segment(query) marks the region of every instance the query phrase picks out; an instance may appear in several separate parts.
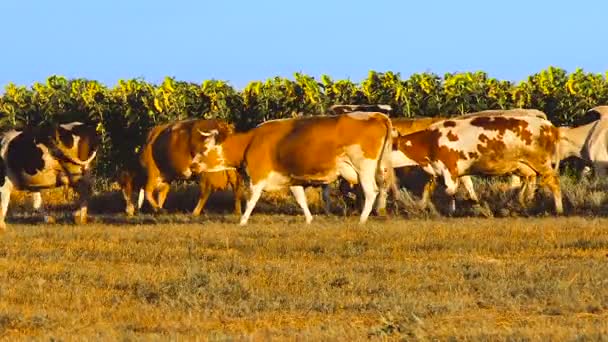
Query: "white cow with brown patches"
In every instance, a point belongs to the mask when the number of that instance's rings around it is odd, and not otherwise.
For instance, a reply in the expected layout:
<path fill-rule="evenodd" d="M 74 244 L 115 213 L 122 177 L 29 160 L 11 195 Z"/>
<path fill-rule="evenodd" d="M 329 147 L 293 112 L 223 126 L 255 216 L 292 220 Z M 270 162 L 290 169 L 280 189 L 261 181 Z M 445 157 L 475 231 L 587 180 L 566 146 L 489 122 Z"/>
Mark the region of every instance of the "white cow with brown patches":
<path fill-rule="evenodd" d="M 438 122 L 419 132 L 395 138 L 395 142 L 398 152 L 393 153 L 393 167 L 412 165 L 420 165 L 430 176 L 443 178 L 448 194 L 453 196 L 458 188 L 459 177 L 470 175 L 498 175 L 515 174 L 526 179 L 520 193 L 520 201 L 524 202 L 534 192 L 534 181 L 537 175 L 542 175 L 544 184 L 553 192 L 557 214 L 563 211 L 558 175 L 551 165 L 555 160 L 559 136 L 558 130 L 548 121 L 542 118 L 516 115 L 485 115 L 454 119 Z"/>

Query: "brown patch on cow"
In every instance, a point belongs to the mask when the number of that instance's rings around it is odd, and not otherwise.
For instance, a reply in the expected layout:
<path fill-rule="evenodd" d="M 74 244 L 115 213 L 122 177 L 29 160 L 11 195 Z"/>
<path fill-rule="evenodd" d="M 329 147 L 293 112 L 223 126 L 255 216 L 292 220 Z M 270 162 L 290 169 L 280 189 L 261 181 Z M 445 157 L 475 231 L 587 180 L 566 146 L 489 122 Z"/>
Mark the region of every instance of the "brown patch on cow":
<path fill-rule="evenodd" d="M 477 150 L 482 154 L 486 154 L 490 153 L 494 154 L 498 156 L 502 156 L 506 148 L 506 144 L 499 138 L 493 139 L 489 139 L 489 137 L 482 133 L 479 136 L 478 140 L 482 143 L 485 143 L 485 147 L 483 144 L 477 144 Z"/>
<path fill-rule="evenodd" d="M 452 120 L 446 120 L 445 122 L 444 120 L 443 126 L 447 128 L 450 127 L 454 127 L 456 126 L 456 122 Z"/>
<path fill-rule="evenodd" d="M 443 145 L 439 145 L 439 140 L 443 134 L 437 129 L 427 129 L 403 137 L 399 137 L 398 146 L 399 150 L 405 154 L 409 158 L 418 164 L 423 167 L 427 165 L 432 161 L 442 161 L 449 171 L 457 175 L 457 161 L 466 159 L 466 155 L 463 151 L 455 150 Z"/>
<path fill-rule="evenodd" d="M 559 129 L 551 125 L 544 125 L 540 127 L 540 135 L 538 139 L 538 143 L 541 148 L 551 154 L 555 152 L 559 139 Z"/>
<path fill-rule="evenodd" d="M 470 121 L 471 125 L 483 128 L 487 130 L 494 130 L 499 132 L 499 135 L 503 136 L 507 130 L 511 131 L 520 138 L 529 146 L 532 142 L 532 133 L 526 129 L 529 125 L 528 122 L 523 119 L 499 117 L 500 116 L 483 116 L 479 117 L 476 117 Z"/>
<path fill-rule="evenodd" d="M 469 159 L 475 159 L 479 157 L 479 153 L 475 152 L 469 152 L 468 155 Z"/>
<path fill-rule="evenodd" d="M 459 139 L 457 135 L 453 134 L 453 132 L 452 131 L 448 131 L 447 136 L 448 140 L 451 141 L 458 141 Z"/>
<path fill-rule="evenodd" d="M 443 145 L 437 147 L 437 153 L 435 159 L 442 161 L 451 174 L 453 179 L 457 178 L 459 173 L 458 171 L 457 164 L 459 160 L 466 160 L 466 156 L 464 152 L 459 150 L 455 150 Z"/>
<path fill-rule="evenodd" d="M 429 164 L 432 153 L 432 149 L 438 146 L 438 141 L 441 136 L 441 132 L 436 129 L 430 130 L 419 131 L 405 136 L 401 136 L 395 139 L 397 147 L 400 151 L 404 153 L 407 157 L 423 167 Z"/>

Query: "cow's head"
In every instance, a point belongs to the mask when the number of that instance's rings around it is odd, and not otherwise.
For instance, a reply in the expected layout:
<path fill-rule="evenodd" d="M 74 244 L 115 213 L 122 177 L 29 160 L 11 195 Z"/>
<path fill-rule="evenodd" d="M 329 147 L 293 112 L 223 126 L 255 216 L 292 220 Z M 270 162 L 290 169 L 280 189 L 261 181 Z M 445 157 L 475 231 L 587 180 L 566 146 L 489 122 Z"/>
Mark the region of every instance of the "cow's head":
<path fill-rule="evenodd" d="M 69 162 L 87 168 L 96 155 L 96 152 L 99 146 L 100 138 L 98 134 L 96 125 L 92 124 L 86 124 L 79 122 L 70 122 L 72 123 L 61 124 L 56 127 L 54 137 L 54 145 L 63 155 Z"/>
<path fill-rule="evenodd" d="M 201 139 L 202 143 L 202 148 L 197 148 L 190 169 L 195 173 L 220 171 L 233 168 L 225 165 L 224 155 L 222 145 L 223 141 L 232 133 L 232 129 L 228 126 L 225 127 L 221 126 L 216 129 L 205 131 L 197 129 L 197 133 Z"/>

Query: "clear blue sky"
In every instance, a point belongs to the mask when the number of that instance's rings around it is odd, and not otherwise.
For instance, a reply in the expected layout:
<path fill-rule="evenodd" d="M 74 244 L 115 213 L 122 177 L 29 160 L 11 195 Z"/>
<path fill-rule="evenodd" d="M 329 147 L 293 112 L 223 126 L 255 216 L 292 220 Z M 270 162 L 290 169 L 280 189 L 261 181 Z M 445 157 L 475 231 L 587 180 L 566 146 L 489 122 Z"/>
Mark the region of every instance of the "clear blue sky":
<path fill-rule="evenodd" d="M 159 82 L 166 76 L 199 83 L 210 78 L 226 80 L 239 89 L 252 80 L 263 80 L 277 75 L 291 77 L 295 71 L 318 77 L 326 73 L 336 79 L 347 78 L 357 82 L 365 78 L 369 70 L 400 72 L 404 78 L 415 72 L 431 71 L 441 75 L 445 72 L 484 70 L 494 77 L 516 81 L 551 65 L 572 71 L 578 66 L 587 71 L 604 73 L 608 68 L 608 1 L 536 1 L 532 0 L 486 1 L 405 1 L 260 0 L 256 1 L 114 0 L 0 0 L 1 49 L 0 54 L 0 88 L 10 82 L 25 85 L 44 80 L 51 74 L 96 79 L 112 87 L 121 78 L 142 77 L 148 81 Z"/>

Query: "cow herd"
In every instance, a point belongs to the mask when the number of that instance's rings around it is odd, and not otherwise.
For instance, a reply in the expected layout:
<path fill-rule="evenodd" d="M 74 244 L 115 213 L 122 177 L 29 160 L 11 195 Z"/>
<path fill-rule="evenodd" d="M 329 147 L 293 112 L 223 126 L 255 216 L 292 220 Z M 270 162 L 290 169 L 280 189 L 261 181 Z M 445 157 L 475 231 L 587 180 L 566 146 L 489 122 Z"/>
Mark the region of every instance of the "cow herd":
<path fill-rule="evenodd" d="M 322 186 L 325 203 L 329 204 L 328 185 L 338 180 L 346 188 L 358 190 L 361 209 L 360 222 L 365 223 L 375 204 L 378 213 L 384 212 L 389 194 L 399 195 L 395 171 L 404 167 L 419 167 L 431 177 L 425 187 L 421 203 L 429 206 L 430 196 L 439 179 L 445 185 L 446 193 L 451 196 L 451 210 L 455 209 L 454 195 L 461 183 L 473 201 L 479 201 L 470 178 L 474 175 L 511 175 L 513 188 L 519 188 L 519 200 L 523 205 L 532 199 L 538 184 L 546 187 L 552 193 L 556 213 L 561 214 L 563 210 L 558 171 L 560 160 L 572 156 L 586 160 L 594 166 L 599 175 L 605 174 L 608 160 L 608 106 L 595 107 L 589 112 L 594 118 L 587 123 L 573 127 L 555 127 L 541 111 L 529 109 L 489 110 L 450 118 L 388 119 L 390 107 L 382 105 L 340 105 L 331 107 L 333 114 L 267 121 L 248 131 L 236 133 L 233 126 L 220 120 L 193 119 L 165 124 L 152 128 L 132 164 L 117 175 L 125 201 L 125 213 L 132 215 L 147 201 L 154 212 L 162 211 L 172 180 L 197 179 L 200 185 L 200 197 L 192 213 L 200 215 L 211 192 L 231 187 L 235 194 L 235 212 L 241 215 L 241 203 L 247 184 L 249 195 L 239 224 L 246 225 L 262 192 L 289 188 L 303 212 L 307 223 L 314 219 L 308 207 L 304 187 Z M 41 210 L 40 190 L 65 185 L 73 188 L 78 195 L 78 209 L 74 214 L 76 223 L 87 223 L 87 203 L 92 191 L 91 166 L 96 156 L 100 139 L 93 126 L 74 122 L 5 132 L 0 140 L 0 229 L 6 229 L 4 222 L 13 189 L 32 192 L 35 208 Z"/>

